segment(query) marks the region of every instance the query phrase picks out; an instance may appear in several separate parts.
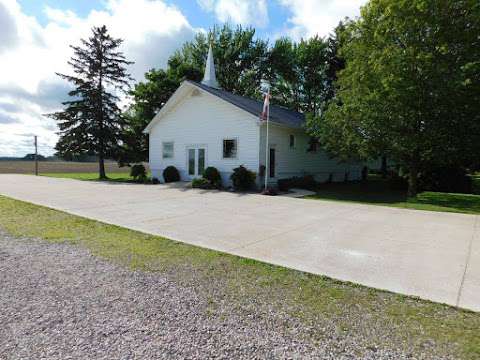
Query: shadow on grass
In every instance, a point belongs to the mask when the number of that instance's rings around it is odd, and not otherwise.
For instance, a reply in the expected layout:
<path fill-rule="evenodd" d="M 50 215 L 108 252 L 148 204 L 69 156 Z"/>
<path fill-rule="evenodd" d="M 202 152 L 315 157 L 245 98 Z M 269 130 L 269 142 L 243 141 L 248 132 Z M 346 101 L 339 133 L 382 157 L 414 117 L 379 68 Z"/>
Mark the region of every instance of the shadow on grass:
<path fill-rule="evenodd" d="M 340 183 L 323 184 L 318 188 L 317 194 L 306 198 L 323 200 L 342 201 L 414 209 L 420 210 L 439 211 L 480 214 L 480 195 L 433 192 L 424 192 L 419 194 L 413 198 L 408 198 L 405 191 L 392 190 L 387 181 L 375 178 L 364 182 Z"/>
<path fill-rule="evenodd" d="M 406 192 L 402 191 L 391 190 L 387 182 L 380 180 L 370 180 L 366 182 L 337 183 L 322 184 L 317 191 L 317 194 L 311 197 L 320 199 L 344 201 L 367 203 L 371 204 L 388 205 L 393 203 L 406 202 L 407 198 Z"/>

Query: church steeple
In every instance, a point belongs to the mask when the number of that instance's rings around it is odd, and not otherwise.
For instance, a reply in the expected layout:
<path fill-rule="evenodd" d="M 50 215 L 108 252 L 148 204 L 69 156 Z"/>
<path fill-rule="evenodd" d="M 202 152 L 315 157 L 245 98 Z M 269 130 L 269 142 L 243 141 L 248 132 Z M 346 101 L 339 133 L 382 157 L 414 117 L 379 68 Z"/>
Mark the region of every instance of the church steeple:
<path fill-rule="evenodd" d="M 215 88 L 220 88 L 218 83 L 216 79 L 215 67 L 213 55 L 212 44 L 210 43 L 207 59 L 205 70 L 204 77 L 202 81 L 202 84 Z"/>

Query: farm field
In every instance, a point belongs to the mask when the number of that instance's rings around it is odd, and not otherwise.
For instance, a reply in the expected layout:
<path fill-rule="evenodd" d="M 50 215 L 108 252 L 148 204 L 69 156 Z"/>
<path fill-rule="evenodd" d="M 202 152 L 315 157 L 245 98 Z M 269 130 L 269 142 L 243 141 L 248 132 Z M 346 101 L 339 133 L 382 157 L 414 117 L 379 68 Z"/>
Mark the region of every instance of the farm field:
<path fill-rule="evenodd" d="M 81 173 L 94 173 L 98 172 L 98 163 L 92 162 L 79 162 L 57 161 L 39 161 L 39 174 L 50 174 Z M 0 161 L 0 174 L 12 173 L 21 174 L 34 174 L 35 164 L 33 161 L 7 161 Z M 127 167 L 120 168 L 116 162 L 106 162 L 105 164 L 107 175 L 110 173 L 123 174 L 129 174 L 129 168 Z"/>

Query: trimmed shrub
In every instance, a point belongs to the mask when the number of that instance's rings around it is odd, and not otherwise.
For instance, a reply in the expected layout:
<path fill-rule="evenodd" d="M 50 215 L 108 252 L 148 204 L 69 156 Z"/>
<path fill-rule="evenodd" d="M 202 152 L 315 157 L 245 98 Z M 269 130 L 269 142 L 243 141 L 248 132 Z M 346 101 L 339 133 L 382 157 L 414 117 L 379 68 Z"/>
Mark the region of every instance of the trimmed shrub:
<path fill-rule="evenodd" d="M 204 170 L 203 174 L 203 178 L 207 180 L 212 186 L 216 188 L 220 188 L 222 183 L 221 175 L 220 174 L 218 170 L 214 167 L 208 167 Z"/>
<path fill-rule="evenodd" d="M 151 179 L 152 184 L 160 184 L 160 182 L 158 178 L 154 177 Z"/>
<path fill-rule="evenodd" d="M 284 179 L 278 180 L 278 187 L 280 191 L 287 191 L 293 188 L 296 188 L 310 190 L 315 190 L 319 186 L 312 175 L 307 175 L 302 177 L 295 177 Z"/>
<path fill-rule="evenodd" d="M 172 166 L 168 166 L 168 167 L 164 169 L 163 174 L 164 179 L 166 183 L 175 182 L 180 181 L 180 175 L 176 167 Z"/>
<path fill-rule="evenodd" d="M 232 181 L 234 189 L 238 191 L 244 191 L 249 190 L 253 188 L 255 184 L 256 175 L 254 172 L 250 171 L 242 165 L 232 170 L 234 171 L 230 177 Z"/>
<path fill-rule="evenodd" d="M 140 164 L 136 164 L 132 166 L 130 172 L 130 176 L 136 181 L 145 181 L 147 177 L 146 174 L 146 170 L 144 165 Z"/>
<path fill-rule="evenodd" d="M 208 189 L 212 189 L 214 188 L 210 182 L 207 179 L 203 178 L 194 178 L 192 181 L 192 188 Z"/>

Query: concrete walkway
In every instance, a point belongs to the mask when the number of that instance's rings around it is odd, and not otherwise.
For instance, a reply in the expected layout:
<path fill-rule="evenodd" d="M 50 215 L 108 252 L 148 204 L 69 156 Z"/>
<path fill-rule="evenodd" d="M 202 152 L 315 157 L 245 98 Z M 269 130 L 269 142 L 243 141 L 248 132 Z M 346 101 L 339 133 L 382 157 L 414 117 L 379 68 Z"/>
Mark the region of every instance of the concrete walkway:
<path fill-rule="evenodd" d="M 194 190 L 164 185 L 137 185 L 90 182 L 23 175 L 0 175 L 0 194 L 61 210 L 74 214 L 192 244 L 347 281 L 480 311 L 480 216 L 410 210 L 347 203 L 237 194 L 225 192 Z"/>

